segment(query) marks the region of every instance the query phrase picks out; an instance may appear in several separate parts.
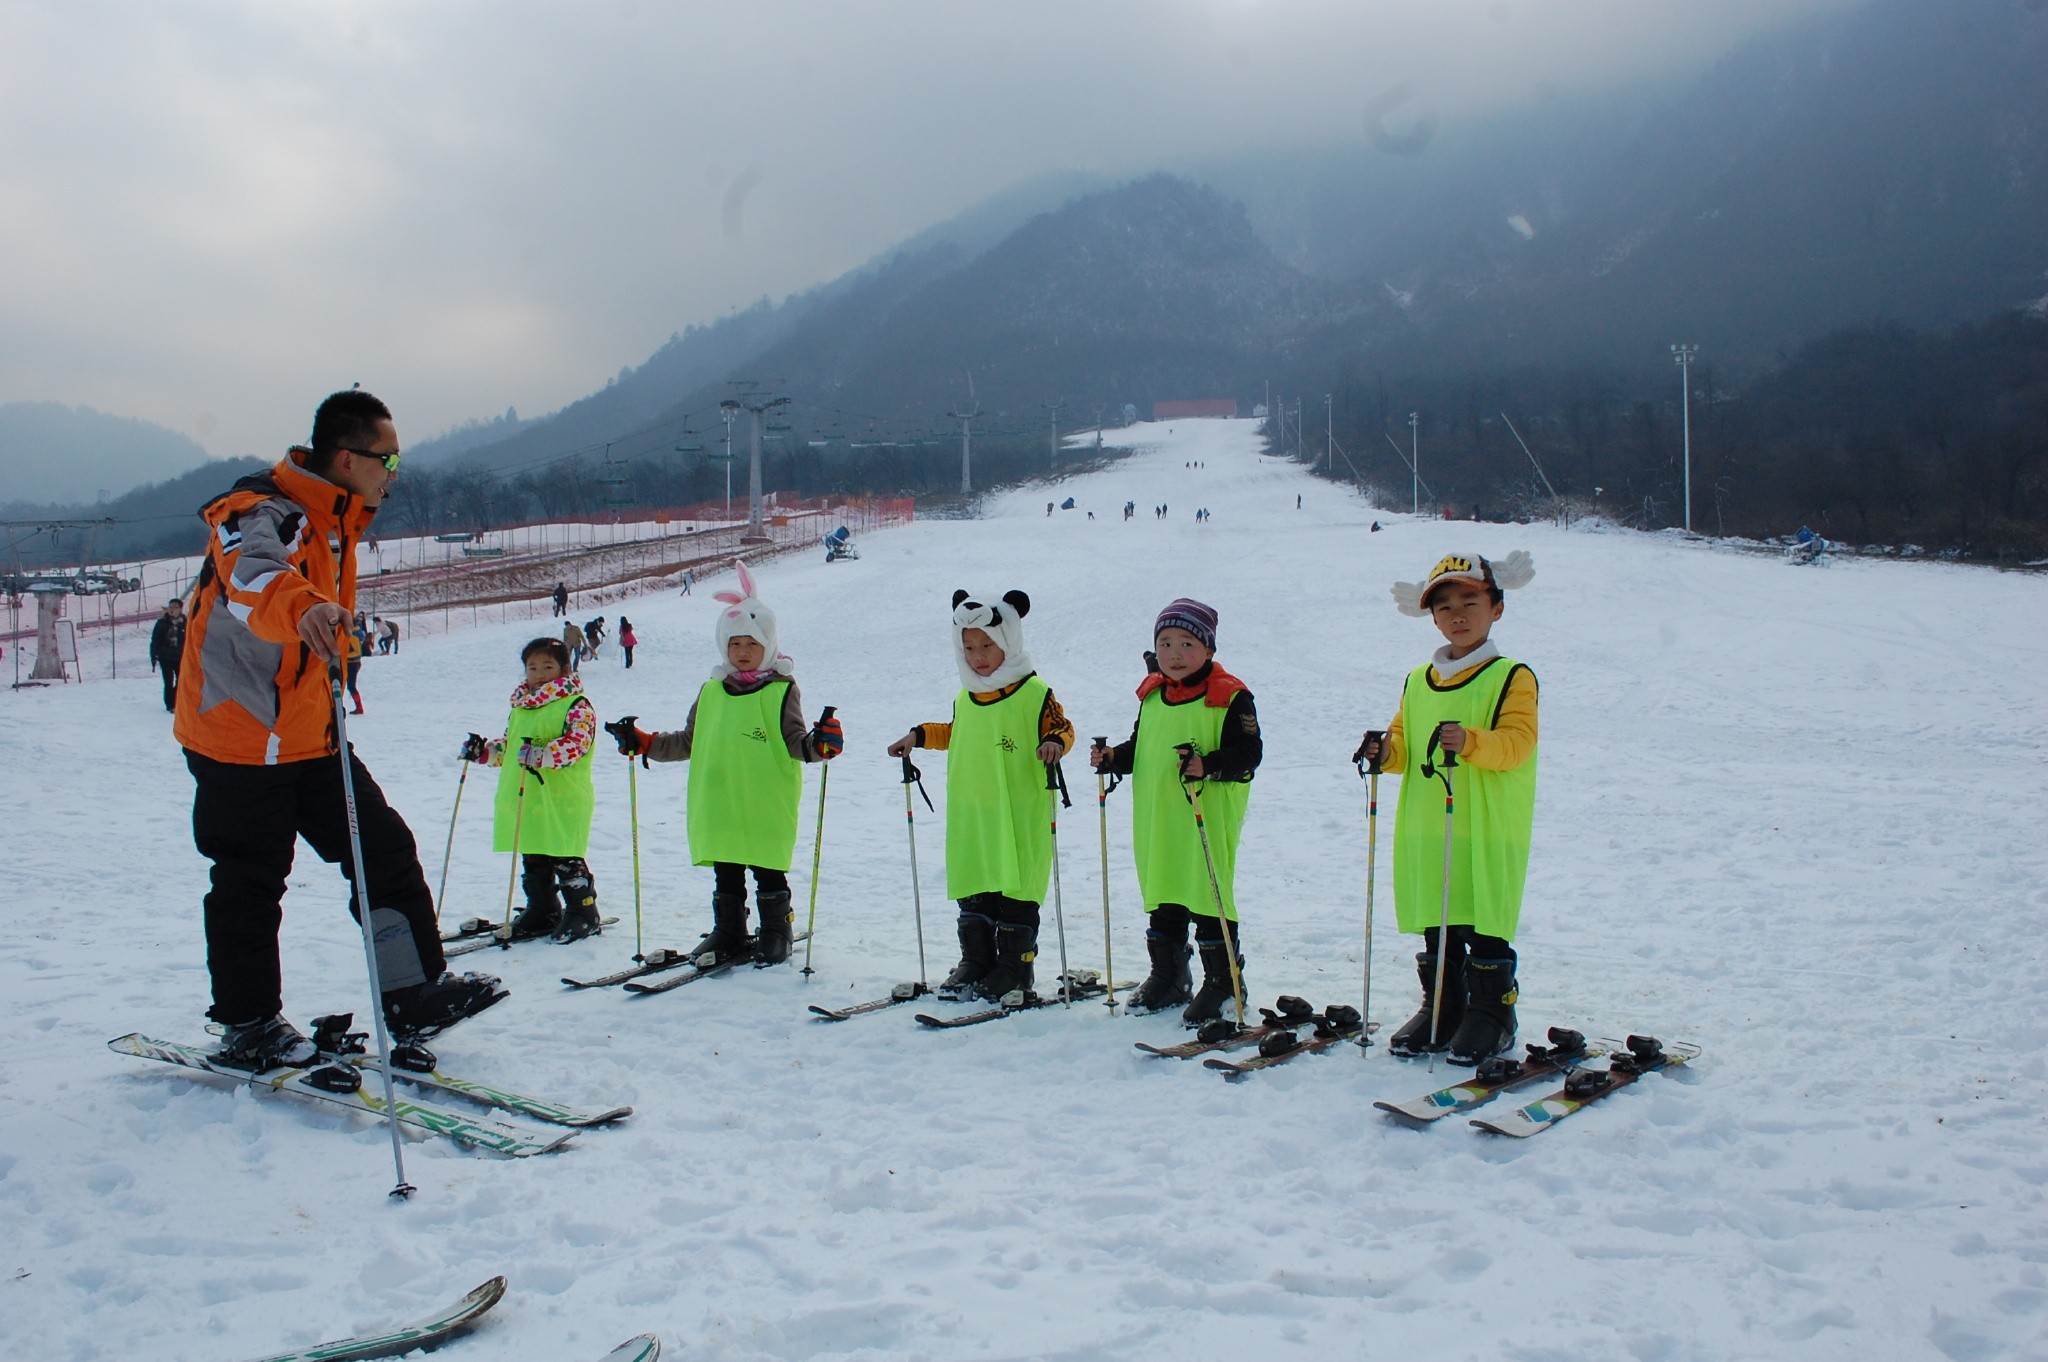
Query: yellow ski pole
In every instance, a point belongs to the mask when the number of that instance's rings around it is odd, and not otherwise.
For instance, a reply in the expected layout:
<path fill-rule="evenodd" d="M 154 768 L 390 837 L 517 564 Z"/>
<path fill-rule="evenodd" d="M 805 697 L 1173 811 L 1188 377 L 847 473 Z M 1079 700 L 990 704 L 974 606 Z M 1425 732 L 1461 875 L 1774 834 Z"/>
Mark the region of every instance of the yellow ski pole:
<path fill-rule="evenodd" d="M 439 926 L 452 854 L 452 843 L 456 828 L 467 772 L 471 762 L 465 757 L 460 760 L 460 771 L 457 791 L 444 850 L 444 861 L 434 902 L 436 926 Z"/>
<path fill-rule="evenodd" d="M 816 830 L 814 838 L 814 850 L 805 944 L 805 959 L 801 972 L 806 982 L 814 971 L 811 964 L 817 904 L 826 803 L 830 766 L 829 762 L 822 765 Z M 834 707 L 828 706 L 823 709 L 823 716 L 828 719 L 834 714 Z"/>
<path fill-rule="evenodd" d="M 1447 960 L 1450 944 L 1448 933 L 1453 859 L 1454 807 L 1453 782 L 1449 771 L 1456 766 L 1456 754 L 1445 748 L 1440 765 L 1431 766 L 1430 757 L 1439 749 L 1442 724 L 1431 735 L 1422 768 L 1424 776 L 1442 779 L 1445 792 L 1444 856 L 1439 938 L 1437 944 L 1437 960 L 1432 998 L 1429 1071 L 1433 1073 L 1439 1042 L 1440 1021 Z"/>
<path fill-rule="evenodd" d="M 1099 832 L 1103 902 L 1103 918 L 1105 949 L 1105 979 L 1112 981 L 1112 988 L 1105 998 L 1105 1005 L 1114 1014 L 1118 1005 L 1113 984 L 1115 976 L 1113 968 L 1109 857 L 1106 805 L 1107 795 L 1120 783 L 1121 777 L 1111 776 L 1106 783 L 1104 775 L 1098 767 L 1096 774 L 1098 796 Z M 1093 739 L 1096 749 L 1107 749 L 1107 737 L 1097 737 Z"/>

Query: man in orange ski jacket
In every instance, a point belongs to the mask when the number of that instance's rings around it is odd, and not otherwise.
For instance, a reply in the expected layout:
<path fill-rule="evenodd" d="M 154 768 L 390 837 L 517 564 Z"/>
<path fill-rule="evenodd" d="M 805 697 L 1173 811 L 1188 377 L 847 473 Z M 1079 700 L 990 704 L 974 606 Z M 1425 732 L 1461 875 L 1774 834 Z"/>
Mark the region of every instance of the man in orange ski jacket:
<path fill-rule="evenodd" d="M 315 1047 L 284 1018 L 278 939 L 283 897 L 299 836 L 354 884 L 330 669 L 343 663 L 343 639 L 355 624 L 356 548 L 396 476 L 401 450 L 389 409 L 369 393 L 352 390 L 330 395 L 317 410 L 308 446 L 295 446 L 270 470 L 244 478 L 199 511 L 210 532 L 185 639 L 173 730 L 196 782 L 193 823 L 197 849 L 213 863 L 204 914 L 214 1019 L 227 1029 L 222 1058 L 256 1070 L 311 1062 Z M 409 829 L 353 750 L 349 752 L 385 1013 L 396 1034 L 421 1040 L 505 997 L 501 983 L 487 974 L 447 974 L 432 900 Z"/>

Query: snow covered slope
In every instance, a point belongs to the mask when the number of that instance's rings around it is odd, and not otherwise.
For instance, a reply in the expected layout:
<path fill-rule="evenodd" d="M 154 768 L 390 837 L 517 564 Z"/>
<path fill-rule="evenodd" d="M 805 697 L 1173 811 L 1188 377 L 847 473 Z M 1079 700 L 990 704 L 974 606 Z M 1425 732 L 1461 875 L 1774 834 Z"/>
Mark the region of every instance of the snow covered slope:
<path fill-rule="evenodd" d="M 639 1114 L 558 1154 L 511 1164 L 433 1141 L 408 1147 L 416 1200 L 391 1205 L 385 1133 L 107 1054 L 105 1040 L 128 1030 L 196 1040 L 207 999 L 188 785 L 150 678 L 17 695 L 0 702 L 7 910 L 0 918 L 0 1356 L 218 1361 L 414 1316 L 502 1270 L 511 1294 L 447 1359 L 578 1359 L 655 1328 L 681 1358 L 2011 1358 L 2048 1356 L 2048 1028 L 2042 1022 L 2048 589 L 2040 578 L 1926 564 L 1849 561 L 1815 570 L 1660 537 L 1424 522 L 1384 514 L 1259 454 L 1248 422 L 1135 429 L 1143 449 L 1106 471 L 996 498 L 983 521 L 922 523 L 864 541 L 859 562 L 773 561 L 759 574 L 811 709 L 838 705 L 852 745 L 831 770 L 814 976 L 751 971 L 650 998 L 561 989 L 557 976 L 623 965 L 633 948 L 625 762 L 605 758 L 592 860 L 604 906 L 626 920 L 597 941 L 469 959 L 504 971 L 513 999 L 442 1039 L 443 1067 L 581 1104 L 631 1102 Z M 965 1032 L 922 1033 L 903 1008 L 837 1025 L 809 1021 L 804 1005 L 866 999 L 917 973 L 900 785 L 883 745 L 951 702 L 946 603 L 953 587 L 1031 592 L 1030 648 L 1084 735 L 1127 733 L 1153 614 L 1182 593 L 1221 611 L 1221 659 L 1256 690 L 1267 739 L 1239 872 L 1252 994 L 1358 1001 L 1365 799 L 1346 758 L 1437 638 L 1386 598 L 1449 550 L 1518 548 L 1538 565 L 1496 635 L 1544 686 L 1539 824 L 1521 947 L 1524 1039 L 1553 1024 L 1699 1041 L 1692 1071 L 1649 1079 L 1533 1142 L 1391 1127 L 1369 1105 L 1446 1082 L 1377 1049 L 1312 1056 L 1237 1084 L 1130 1048 L 1178 1037 L 1174 1020 L 1051 1009 Z M 419 640 L 368 668 L 356 742 L 437 869 L 465 731 L 499 731 L 527 624 Z M 631 609 L 643 650 L 630 673 L 611 651 L 586 674 L 601 714 L 678 727 L 710 661 L 711 584 Z M 286 997 L 293 1018 L 364 1005 L 360 947 L 335 871 L 302 854 L 285 910 Z M 708 922 L 709 881 L 682 846 L 684 768 L 639 774 L 648 946 L 688 944 Z M 1100 968 L 1102 903 L 1092 779 L 1070 758 L 1076 801 L 1061 823 L 1068 954 Z M 445 912 L 502 913 L 507 866 L 487 852 L 487 798 L 468 792 Z M 945 757 L 922 762 L 941 813 L 918 821 L 931 975 L 952 962 L 942 868 Z M 1143 965 L 1124 794 L 1109 803 L 1117 973 Z M 1373 1013 L 1391 1027 L 1412 1008 L 1414 939 L 1396 936 L 1383 878 Z M 811 774 L 795 878 L 803 914 L 817 783 Z"/>

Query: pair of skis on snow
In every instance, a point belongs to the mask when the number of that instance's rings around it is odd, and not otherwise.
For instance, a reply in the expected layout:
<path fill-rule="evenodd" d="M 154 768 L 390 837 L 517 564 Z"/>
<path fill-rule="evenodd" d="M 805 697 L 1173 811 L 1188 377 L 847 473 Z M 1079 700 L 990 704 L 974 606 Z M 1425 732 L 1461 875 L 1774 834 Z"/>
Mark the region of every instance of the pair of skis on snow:
<path fill-rule="evenodd" d="M 550 940 L 546 936 L 508 940 L 499 935 L 504 924 L 480 917 L 473 917 L 460 922 L 454 932 L 442 936 L 444 958 L 451 958 L 493 947 L 509 948 L 529 941 Z M 600 929 L 614 925 L 620 920 L 615 916 L 600 917 Z"/>
<path fill-rule="evenodd" d="M 1323 1052 L 1345 1042 L 1356 1043 L 1379 1027 L 1363 1023 L 1356 1008 L 1335 1004 L 1318 1013 L 1304 999 L 1291 995 L 1278 998 L 1274 1008 L 1261 1008 L 1262 1023 L 1244 1027 L 1224 1018 L 1204 1024 L 1194 1040 L 1164 1047 L 1137 1041 L 1133 1046 L 1146 1054 L 1166 1058 L 1202 1058 L 1204 1067 L 1234 1079 L 1295 1059 L 1299 1056 Z M 1221 1052 L 1243 1048 L 1256 1045 L 1259 1053 L 1242 1060 L 1223 1059 Z M 1304 1026 L 1311 1030 L 1306 1038 L 1299 1033 Z"/>
<path fill-rule="evenodd" d="M 365 1083 L 365 1075 L 380 1075 L 375 1059 L 366 1054 L 363 1035 L 348 1032 L 349 1013 L 316 1019 L 314 1041 L 322 1051 L 322 1062 L 310 1068 L 282 1067 L 258 1072 L 229 1065 L 205 1049 L 132 1033 L 107 1042 L 116 1053 L 163 1062 L 305 1102 L 355 1111 L 380 1119 L 388 1117 L 409 1129 L 450 1139 L 466 1146 L 519 1158 L 558 1150 L 581 1130 L 618 1121 L 631 1114 L 631 1106 L 585 1110 L 439 1071 L 433 1053 L 418 1045 L 400 1046 L 393 1054 L 392 1076 L 414 1090 L 458 1097 L 495 1111 L 531 1118 L 564 1129 L 540 1132 L 494 1116 L 446 1107 L 412 1093 L 398 1097 L 387 1111 L 380 1083 Z"/>
<path fill-rule="evenodd" d="M 310 1348 L 265 1357 L 257 1362 L 357 1362 L 402 1356 L 416 1350 L 432 1350 L 470 1331 L 506 1294 L 506 1278 L 499 1275 L 481 1285 L 452 1306 L 420 1320 L 378 1333 L 358 1335 L 325 1343 Z M 662 1347 L 657 1335 L 648 1332 L 629 1340 L 605 1355 L 601 1362 L 656 1362 Z"/>
<path fill-rule="evenodd" d="M 581 979 L 565 976 L 560 981 L 569 988 L 581 990 L 623 985 L 626 991 L 642 995 L 662 993 L 702 979 L 724 974 L 750 962 L 757 968 L 773 968 L 770 964 L 760 961 L 755 953 L 745 951 L 720 958 L 710 952 L 696 955 L 657 947 L 624 969 L 590 979 Z M 646 975 L 679 971 L 657 982 L 643 982 Z M 792 937 L 792 948 L 808 940 L 809 932 L 799 932 Z"/>
<path fill-rule="evenodd" d="M 1589 1044 L 1579 1032 L 1551 1027 L 1548 1046 L 1529 1044 L 1524 1059 L 1497 1056 L 1483 1062 L 1468 1080 L 1404 1102 L 1375 1101 L 1374 1106 L 1403 1122 L 1419 1126 L 1478 1108 L 1503 1093 L 1561 1075 L 1563 1086 L 1529 1103 L 1499 1115 L 1471 1119 L 1470 1125 L 1490 1133 L 1519 1138 L 1534 1136 L 1576 1112 L 1654 1072 L 1682 1065 L 1702 1053 L 1699 1046 L 1678 1042 L 1664 1043 L 1653 1037 L 1630 1035 L 1622 1042 L 1600 1041 Z M 1609 1056 L 1605 1069 L 1586 1067 L 1588 1060 Z"/>
<path fill-rule="evenodd" d="M 936 1029 L 953 1029 L 977 1025 L 1036 1009 L 1087 1000 L 1106 1000 L 1112 992 L 1121 993 L 1136 987 L 1135 982 L 1118 982 L 1112 990 L 1104 987 L 1099 971 L 1075 970 L 1058 978 L 1052 991 L 1042 994 L 1032 990 L 1018 990 L 996 1001 L 993 1005 L 966 1013 L 947 1016 L 918 1013 L 914 1019 L 923 1026 Z M 928 997 L 944 1002 L 961 1000 L 936 992 L 918 981 L 896 984 L 888 995 L 837 1010 L 813 1003 L 808 1010 L 823 1020 L 836 1022 L 887 1009 Z"/>

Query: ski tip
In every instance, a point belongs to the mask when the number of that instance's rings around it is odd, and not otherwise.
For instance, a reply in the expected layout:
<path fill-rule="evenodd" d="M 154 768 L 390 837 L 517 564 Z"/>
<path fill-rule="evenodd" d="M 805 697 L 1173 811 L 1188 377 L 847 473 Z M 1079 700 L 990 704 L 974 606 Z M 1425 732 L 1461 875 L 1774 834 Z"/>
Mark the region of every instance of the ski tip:
<path fill-rule="evenodd" d="M 657 1334 L 646 1333 L 627 1340 L 605 1356 L 602 1362 L 654 1362 L 659 1357 L 662 1344 Z"/>

